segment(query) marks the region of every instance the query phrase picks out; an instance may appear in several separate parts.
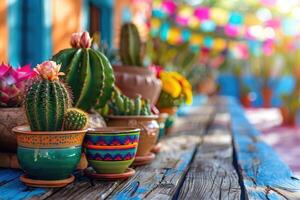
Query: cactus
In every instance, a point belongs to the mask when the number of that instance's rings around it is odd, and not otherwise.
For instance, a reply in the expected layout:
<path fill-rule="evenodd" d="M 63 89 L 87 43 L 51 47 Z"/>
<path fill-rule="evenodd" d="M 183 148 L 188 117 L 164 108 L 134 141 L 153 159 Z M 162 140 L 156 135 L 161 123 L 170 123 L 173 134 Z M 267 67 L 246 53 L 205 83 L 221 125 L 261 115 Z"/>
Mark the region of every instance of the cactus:
<path fill-rule="evenodd" d="M 67 75 L 63 78 L 68 84 L 72 90 L 74 101 L 74 106 L 83 110 L 88 111 L 95 107 L 102 108 L 110 98 L 114 83 L 114 77 L 111 65 L 107 59 L 102 53 L 90 48 L 91 44 L 91 39 L 88 33 L 84 32 L 85 33 L 76 33 L 72 35 L 71 42 L 72 48 L 65 49 L 53 56 L 52 60 L 62 65 L 61 70 Z"/>
<path fill-rule="evenodd" d="M 88 117 L 87 114 L 83 111 L 79 109 L 75 108 L 72 108 L 68 109 L 64 117 L 64 121 L 63 130 L 82 130 L 86 128 L 87 126 L 88 121 Z"/>
<path fill-rule="evenodd" d="M 32 131 L 58 131 L 62 130 L 63 121 L 64 115 L 67 109 L 71 104 L 71 99 L 68 90 L 64 84 L 59 80 L 59 76 L 64 74 L 59 71 L 61 66 L 52 61 L 46 61 L 36 67 L 35 71 L 39 74 L 39 78 L 32 83 L 27 92 L 25 99 L 25 104 L 26 114 Z"/>
<path fill-rule="evenodd" d="M 137 116 L 142 115 L 152 115 L 150 104 L 150 100 L 143 100 L 141 99 L 141 95 L 139 95 L 133 100 L 122 94 L 117 90 L 116 89 L 113 93 L 112 98 L 108 105 L 114 115 L 133 115 Z"/>
<path fill-rule="evenodd" d="M 141 48 L 141 42 L 139 34 L 136 26 L 132 23 L 124 23 L 121 30 L 120 44 L 120 48 L 119 52 L 121 60 L 123 64 L 123 65 L 136 66 L 142 66 L 141 58 L 140 54 Z"/>
<path fill-rule="evenodd" d="M 11 66 L 7 64 L 1 64 L 0 67 L 0 107 L 20 107 L 23 101 L 23 97 L 25 90 L 25 88 L 29 80 L 31 79 L 36 75 L 34 71 L 30 69 L 30 65 L 28 65 L 15 69 Z"/>

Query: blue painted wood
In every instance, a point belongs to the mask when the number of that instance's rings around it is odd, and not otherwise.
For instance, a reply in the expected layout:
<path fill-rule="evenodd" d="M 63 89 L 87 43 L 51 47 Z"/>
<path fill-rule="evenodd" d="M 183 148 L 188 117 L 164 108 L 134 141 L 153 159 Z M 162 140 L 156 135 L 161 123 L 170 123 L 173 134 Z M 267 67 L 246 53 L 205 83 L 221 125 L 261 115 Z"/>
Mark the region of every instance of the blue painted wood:
<path fill-rule="evenodd" d="M 22 23 L 21 25 L 22 19 L 22 11 L 21 13 L 22 7 L 22 2 L 17 0 L 8 0 L 8 22 L 7 20 L 8 26 L 9 35 L 8 48 L 8 56 L 9 64 L 10 62 L 13 66 L 17 66 L 21 64 L 21 46 L 22 40 L 21 35 L 22 31 Z"/>
<path fill-rule="evenodd" d="M 112 45 L 113 33 L 114 35 L 113 30 L 114 30 L 113 26 L 114 12 L 114 8 L 115 0 L 100 0 L 102 1 L 96 0 L 87 0 L 91 3 L 97 7 L 100 11 L 100 30 L 99 30 L 101 33 L 101 40 L 107 43 L 109 45 L 108 46 L 112 47 L 113 43 Z M 86 11 L 85 11 L 86 13 L 88 12 Z"/>
<path fill-rule="evenodd" d="M 231 115 L 232 121 L 231 125 L 236 151 L 237 160 L 240 167 L 244 185 L 246 189 L 249 199 L 277 200 L 278 199 L 300 199 L 300 180 L 295 177 L 290 169 L 280 158 L 274 150 L 259 138 L 260 134 L 248 121 L 245 116 L 243 110 L 237 102 L 233 99 L 229 99 L 228 104 L 229 111 Z"/>
<path fill-rule="evenodd" d="M 50 58 L 52 54 L 52 48 L 51 25 L 51 0 L 28 0 L 23 2 L 23 7 L 22 11 L 23 15 L 23 20 L 22 18 L 23 26 L 22 31 L 23 41 L 22 63 L 30 64 L 34 66 L 39 63 Z"/>
<path fill-rule="evenodd" d="M 47 191 L 46 189 L 38 188 L 31 188 L 26 186 L 22 183 L 20 182 L 19 178 L 17 178 L 5 184 L 0 187 L 0 199 L 3 200 L 22 200 L 31 199 L 31 198 L 40 196 L 46 192 Z"/>

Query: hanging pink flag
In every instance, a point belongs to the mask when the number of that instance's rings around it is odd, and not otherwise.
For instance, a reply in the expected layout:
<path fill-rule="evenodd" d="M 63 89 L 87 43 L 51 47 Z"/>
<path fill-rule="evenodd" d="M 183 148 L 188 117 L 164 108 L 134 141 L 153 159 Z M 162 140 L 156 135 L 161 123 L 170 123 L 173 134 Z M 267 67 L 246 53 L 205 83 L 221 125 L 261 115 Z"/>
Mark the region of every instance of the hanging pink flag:
<path fill-rule="evenodd" d="M 165 0 L 164 2 L 163 0 L 162 6 L 165 12 L 169 14 L 170 15 L 174 14 L 176 11 L 177 7 L 175 2 L 171 0 Z"/>
<path fill-rule="evenodd" d="M 229 24 L 225 25 L 224 30 L 224 31 L 226 35 L 231 37 L 235 37 L 239 35 L 239 27 L 237 26 L 232 25 Z"/>
<path fill-rule="evenodd" d="M 279 18 L 273 18 L 275 19 L 271 19 L 265 22 L 265 25 L 266 27 L 270 27 L 274 29 L 280 28 L 281 24 L 281 22 Z"/>
<path fill-rule="evenodd" d="M 201 21 L 210 19 L 210 11 L 208 7 L 197 7 L 194 11 L 194 16 L 200 20 Z"/>
<path fill-rule="evenodd" d="M 266 6 L 274 6 L 276 4 L 276 0 L 261 0 L 261 3 Z"/>

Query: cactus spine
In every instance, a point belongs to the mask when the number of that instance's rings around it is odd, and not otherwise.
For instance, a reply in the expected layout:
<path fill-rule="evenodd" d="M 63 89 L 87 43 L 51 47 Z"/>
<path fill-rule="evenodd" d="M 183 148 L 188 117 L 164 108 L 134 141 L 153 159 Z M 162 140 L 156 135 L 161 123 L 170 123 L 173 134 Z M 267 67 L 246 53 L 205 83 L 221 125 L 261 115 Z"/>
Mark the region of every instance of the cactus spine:
<path fill-rule="evenodd" d="M 71 109 L 68 109 L 64 117 L 64 122 L 63 129 L 66 130 L 82 130 L 86 128 L 87 126 L 88 121 L 88 117 L 86 113 L 83 111 L 79 109 L 73 108 L 69 108 Z"/>
<path fill-rule="evenodd" d="M 43 63 L 37 67 L 37 71 L 41 77 L 34 82 L 28 90 L 25 99 L 25 105 L 27 117 L 32 131 L 58 131 L 62 130 L 62 127 L 64 115 L 67 109 L 71 103 L 71 99 L 67 89 L 65 85 L 59 81 L 58 76 L 63 74 L 59 73 L 60 66 L 55 63 L 56 62 L 48 61 Z"/>
<path fill-rule="evenodd" d="M 121 30 L 120 47 L 120 52 L 119 52 L 123 65 L 136 66 L 142 66 L 141 58 L 140 54 L 141 48 L 141 42 L 137 27 L 132 23 L 127 23 L 122 26 Z"/>
<path fill-rule="evenodd" d="M 86 111 L 88 111 L 94 107 L 102 108 L 110 98 L 114 83 L 114 77 L 112 68 L 109 62 L 105 56 L 101 53 L 97 51 L 90 48 L 91 40 L 87 32 L 82 33 L 77 33 L 72 35 L 71 42 L 73 48 L 66 49 L 61 51 L 51 59 L 62 65 L 62 71 L 67 75 L 63 78 L 68 84 L 72 90 L 74 101 L 74 106 Z"/>

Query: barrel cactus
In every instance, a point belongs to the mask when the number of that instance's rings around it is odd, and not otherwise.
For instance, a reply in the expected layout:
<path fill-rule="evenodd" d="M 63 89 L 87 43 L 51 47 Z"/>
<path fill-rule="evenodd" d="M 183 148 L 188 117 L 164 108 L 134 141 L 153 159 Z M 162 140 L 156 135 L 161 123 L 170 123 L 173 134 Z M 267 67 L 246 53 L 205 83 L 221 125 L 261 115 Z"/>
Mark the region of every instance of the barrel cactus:
<path fill-rule="evenodd" d="M 63 129 L 66 130 L 82 130 L 86 128 L 87 127 L 88 119 L 88 115 L 83 111 L 79 109 L 75 108 L 72 108 L 68 109 L 64 117 L 64 122 Z"/>
<path fill-rule="evenodd" d="M 88 111 L 95 107 L 102 108 L 110 98 L 112 90 L 114 83 L 114 77 L 112 68 L 109 62 L 105 56 L 100 52 L 90 48 L 91 46 L 91 39 L 88 32 L 81 33 L 74 33 L 71 38 L 71 44 L 72 48 L 65 49 L 59 52 L 53 56 L 52 60 L 62 65 L 61 69 L 65 74 L 64 79 L 71 88 L 72 89 L 74 104 L 75 107 Z"/>
<path fill-rule="evenodd" d="M 134 66 L 142 66 L 141 55 L 141 42 L 137 27 L 132 23 L 126 23 L 122 25 L 121 31 L 120 46 L 120 50 L 119 52 L 123 65 Z"/>
<path fill-rule="evenodd" d="M 35 70 L 39 76 L 32 84 L 29 88 L 26 95 L 25 100 L 25 107 L 28 120 L 30 127 L 32 131 L 58 131 L 62 130 L 63 121 L 64 115 L 66 111 L 71 104 L 71 100 L 70 95 L 66 86 L 59 80 L 59 76 L 64 75 L 60 70 L 60 65 L 58 65 L 52 61 L 46 61 L 36 67 Z"/>

